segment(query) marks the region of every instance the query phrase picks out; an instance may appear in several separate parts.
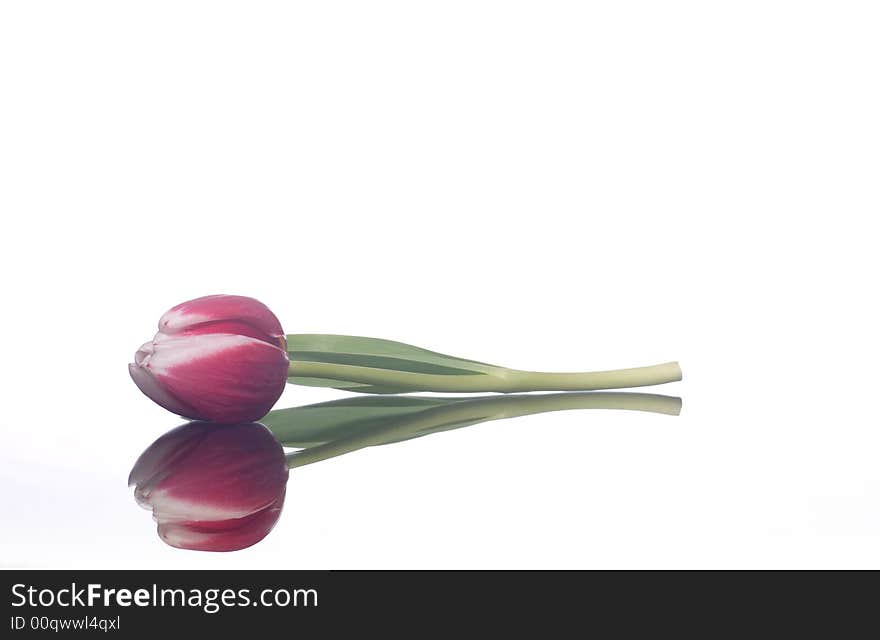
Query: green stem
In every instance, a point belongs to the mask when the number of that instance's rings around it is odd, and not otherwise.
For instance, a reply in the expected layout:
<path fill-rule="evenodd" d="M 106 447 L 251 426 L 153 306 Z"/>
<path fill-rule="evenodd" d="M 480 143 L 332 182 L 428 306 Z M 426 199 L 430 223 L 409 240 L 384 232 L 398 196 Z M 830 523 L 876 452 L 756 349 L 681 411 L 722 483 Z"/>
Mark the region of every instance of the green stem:
<path fill-rule="evenodd" d="M 288 467 L 292 469 L 335 457 L 367 447 L 385 444 L 435 431 L 495 420 L 546 412 L 581 409 L 624 409 L 678 415 L 681 407 L 681 398 L 651 394 L 631 393 L 565 393 L 541 395 L 499 396 L 467 400 L 426 410 L 415 415 L 392 419 L 381 427 L 301 450 L 287 455 Z"/>
<path fill-rule="evenodd" d="M 419 373 L 332 363 L 305 361 L 290 361 L 288 377 L 314 378 L 332 380 L 343 380 L 381 387 L 387 386 L 412 391 L 456 393 L 483 392 L 497 392 L 510 393 L 534 391 L 582 391 L 650 386 L 681 380 L 682 374 L 677 361 L 652 366 L 595 372 L 565 373 L 534 372 L 500 368 L 495 368 L 484 374 L 462 375 L 446 375 Z"/>

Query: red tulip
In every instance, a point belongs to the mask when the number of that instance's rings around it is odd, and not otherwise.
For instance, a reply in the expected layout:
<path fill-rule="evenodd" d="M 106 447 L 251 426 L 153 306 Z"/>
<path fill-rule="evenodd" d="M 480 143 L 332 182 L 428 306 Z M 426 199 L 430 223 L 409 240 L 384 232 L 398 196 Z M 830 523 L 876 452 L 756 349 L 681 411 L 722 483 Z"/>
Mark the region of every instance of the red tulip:
<path fill-rule="evenodd" d="M 277 522 L 284 502 L 288 472 L 283 448 L 267 428 L 260 424 L 219 425 L 193 421 L 164 434 L 141 454 L 129 475 L 129 485 L 135 485 L 135 498 L 141 506 L 152 510 L 160 538 L 172 547 L 208 551 L 233 551 L 248 547 L 262 540 Z"/>
<path fill-rule="evenodd" d="M 131 376 L 143 393 L 168 410 L 191 419 L 230 423 L 255 421 L 264 416 L 279 398 L 286 384 L 289 364 L 285 334 L 276 316 L 259 301 L 243 296 L 215 295 L 196 299 L 176 306 L 164 314 L 159 322 L 159 331 L 152 341 L 141 346 L 129 368 Z"/>

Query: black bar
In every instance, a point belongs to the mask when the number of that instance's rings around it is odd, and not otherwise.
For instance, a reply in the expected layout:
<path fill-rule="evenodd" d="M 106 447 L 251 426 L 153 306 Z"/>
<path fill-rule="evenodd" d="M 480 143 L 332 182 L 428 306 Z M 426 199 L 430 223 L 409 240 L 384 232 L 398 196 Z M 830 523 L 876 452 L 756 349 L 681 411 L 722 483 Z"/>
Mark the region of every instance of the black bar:
<path fill-rule="evenodd" d="M 839 636 L 861 629 L 863 617 L 873 629 L 876 623 L 868 618 L 877 600 L 874 572 L 864 572 L 568 571 L 330 571 L 13 571 L 2 571 L 4 616 L 2 638 L 44 635 L 114 634 L 125 638 L 136 632 L 158 634 L 196 628 L 201 633 L 244 633 L 256 640 L 262 632 L 273 638 L 302 637 L 304 632 L 317 632 L 319 637 L 334 637 L 353 627 L 365 631 L 403 629 L 413 633 L 474 631 L 477 625 L 487 631 L 524 628 L 567 636 L 601 628 L 627 634 L 648 630 L 658 633 L 737 631 L 743 633 L 789 633 L 798 626 Z"/>

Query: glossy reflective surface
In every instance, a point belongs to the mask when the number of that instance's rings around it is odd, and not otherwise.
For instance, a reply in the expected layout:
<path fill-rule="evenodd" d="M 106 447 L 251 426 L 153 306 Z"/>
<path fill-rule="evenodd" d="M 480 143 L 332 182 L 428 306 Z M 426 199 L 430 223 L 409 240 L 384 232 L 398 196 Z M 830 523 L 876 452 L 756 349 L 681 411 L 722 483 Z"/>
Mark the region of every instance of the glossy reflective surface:
<path fill-rule="evenodd" d="M 681 399 L 654 394 L 618 392 L 498 395 L 477 397 L 386 396 L 352 398 L 273 411 L 260 423 L 224 425 L 194 421 L 171 430 L 147 448 L 134 465 L 129 480 L 139 504 L 152 511 L 161 539 L 173 547 L 206 551 L 234 551 L 248 547 L 264 539 L 279 519 L 285 496 L 288 468 L 304 466 L 370 447 L 403 441 L 484 422 L 548 412 L 589 409 L 615 409 L 679 415 Z M 299 449 L 285 456 L 284 446 Z"/>

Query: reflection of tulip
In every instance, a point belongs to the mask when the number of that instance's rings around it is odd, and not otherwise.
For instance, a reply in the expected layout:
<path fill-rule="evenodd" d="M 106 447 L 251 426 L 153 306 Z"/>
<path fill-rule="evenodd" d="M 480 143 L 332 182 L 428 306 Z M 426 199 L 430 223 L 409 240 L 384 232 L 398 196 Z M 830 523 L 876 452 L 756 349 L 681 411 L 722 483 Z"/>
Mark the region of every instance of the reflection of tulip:
<path fill-rule="evenodd" d="M 166 312 L 159 321 L 159 331 L 152 341 L 141 346 L 129 368 L 132 378 L 143 393 L 168 410 L 188 418 L 227 423 L 248 422 L 263 417 L 279 398 L 286 384 L 289 363 L 284 332 L 277 318 L 266 306 L 254 299 L 240 296 L 216 295 L 196 299 L 179 305 Z"/>
<path fill-rule="evenodd" d="M 210 551 L 232 551 L 251 546 L 264 538 L 277 522 L 283 505 L 288 474 L 283 448 L 267 428 L 259 424 L 218 425 L 194 421 L 179 427 L 162 436 L 143 452 L 131 471 L 128 485 L 135 485 L 135 497 L 140 505 L 152 510 L 161 539 L 173 547 Z"/>
<path fill-rule="evenodd" d="M 365 447 L 383 445 L 486 422 L 555 411 L 591 409 L 614 409 L 651 412 L 670 415 L 680 415 L 681 398 L 653 394 L 633 393 L 585 392 L 584 393 L 522 394 L 461 398 L 432 397 L 426 396 L 353 398 L 272 411 L 262 420 L 282 445 L 303 448 L 287 455 L 288 467 L 292 469 L 356 451 Z"/>

